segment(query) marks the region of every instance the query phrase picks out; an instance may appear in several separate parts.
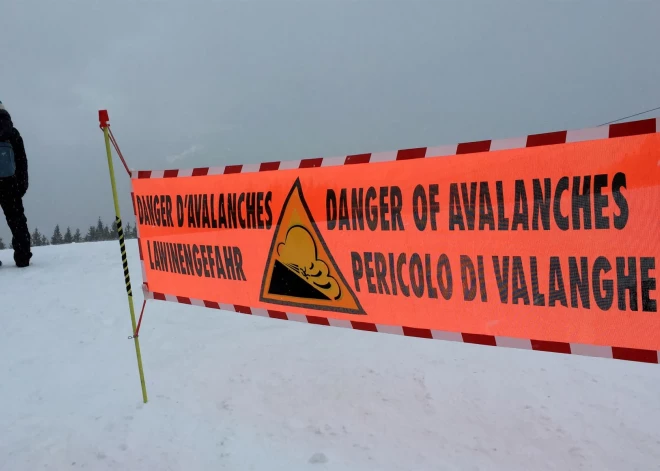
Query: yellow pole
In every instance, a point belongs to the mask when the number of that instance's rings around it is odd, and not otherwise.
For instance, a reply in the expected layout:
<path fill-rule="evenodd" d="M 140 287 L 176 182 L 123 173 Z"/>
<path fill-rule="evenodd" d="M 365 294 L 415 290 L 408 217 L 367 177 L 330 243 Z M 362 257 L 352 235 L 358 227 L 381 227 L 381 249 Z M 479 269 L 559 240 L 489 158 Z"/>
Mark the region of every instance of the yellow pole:
<path fill-rule="evenodd" d="M 134 334 L 136 330 L 136 322 L 129 271 L 126 252 L 124 235 L 122 226 L 119 202 L 117 192 L 112 157 L 111 145 L 109 135 L 107 112 L 103 115 L 99 111 L 99 117 L 104 116 L 105 120 L 101 118 L 101 124 L 104 134 L 108 165 L 113 196 L 116 215 L 116 222 L 122 259 L 126 288 L 133 332 Z M 133 338 L 135 346 L 143 399 L 144 404 L 148 401 L 140 348 L 138 337 L 134 335 Z"/>

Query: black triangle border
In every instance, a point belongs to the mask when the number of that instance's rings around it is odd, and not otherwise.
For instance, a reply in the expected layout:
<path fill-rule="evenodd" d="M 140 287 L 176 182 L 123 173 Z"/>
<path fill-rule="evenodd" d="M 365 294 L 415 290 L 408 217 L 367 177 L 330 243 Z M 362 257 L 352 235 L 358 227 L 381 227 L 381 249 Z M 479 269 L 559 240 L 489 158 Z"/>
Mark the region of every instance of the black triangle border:
<path fill-rule="evenodd" d="M 265 303 L 287 306 L 307 308 L 316 310 L 336 312 L 349 314 L 366 315 L 364 310 L 353 290 L 344 277 L 318 228 L 305 199 L 300 180 L 301 179 L 297 177 L 283 204 L 268 254 L 267 262 L 265 265 L 260 291 L 259 301 Z M 318 239 L 325 251 L 332 265 L 333 270 L 335 271 L 353 299 L 358 309 L 352 309 L 340 307 L 336 308 L 301 302 L 302 303 L 267 299 L 263 297 L 268 271 L 270 258 L 272 257 L 276 242 L 287 206 L 296 189 L 298 190 L 301 202 L 304 210 L 309 220 Z"/>

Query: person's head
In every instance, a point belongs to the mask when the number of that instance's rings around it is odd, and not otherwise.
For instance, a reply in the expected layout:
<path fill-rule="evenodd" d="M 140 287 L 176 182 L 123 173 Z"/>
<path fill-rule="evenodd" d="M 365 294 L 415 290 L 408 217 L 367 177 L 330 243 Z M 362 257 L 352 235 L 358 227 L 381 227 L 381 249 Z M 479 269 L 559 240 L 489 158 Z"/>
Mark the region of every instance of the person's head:
<path fill-rule="evenodd" d="M 0 100 L 0 141 L 4 138 L 12 131 L 13 127 L 13 123 L 10 115 L 6 108 Z"/>

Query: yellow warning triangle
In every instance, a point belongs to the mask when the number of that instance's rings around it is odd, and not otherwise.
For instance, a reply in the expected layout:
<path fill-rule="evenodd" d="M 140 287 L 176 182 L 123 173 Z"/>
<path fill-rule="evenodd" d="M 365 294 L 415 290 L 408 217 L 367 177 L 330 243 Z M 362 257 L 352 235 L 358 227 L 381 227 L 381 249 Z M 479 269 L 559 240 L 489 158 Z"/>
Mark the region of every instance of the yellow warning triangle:
<path fill-rule="evenodd" d="M 275 304 L 354 314 L 366 314 L 338 267 L 316 225 L 304 198 L 300 181 L 297 179 L 284 202 L 272 241 L 261 287 L 260 301 Z"/>

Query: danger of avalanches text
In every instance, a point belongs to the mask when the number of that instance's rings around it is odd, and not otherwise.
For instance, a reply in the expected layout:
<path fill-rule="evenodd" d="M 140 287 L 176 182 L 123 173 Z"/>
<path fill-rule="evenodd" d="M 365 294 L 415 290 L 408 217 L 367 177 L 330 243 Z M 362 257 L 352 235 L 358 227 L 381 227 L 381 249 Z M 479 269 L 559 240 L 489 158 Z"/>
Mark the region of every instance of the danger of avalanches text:
<path fill-rule="evenodd" d="M 515 180 L 513 215 L 507 214 L 505 203 L 505 189 L 503 181 L 490 182 L 486 181 L 449 184 L 448 229 L 461 231 L 486 230 L 508 231 L 551 230 L 552 225 L 561 230 L 624 229 L 629 217 L 628 201 L 621 189 L 626 187 L 626 174 L 618 172 L 611 178 L 606 174 L 569 177 L 565 176 L 553 183 L 551 178 L 533 179 L 530 184 L 521 179 Z M 175 202 L 171 195 L 135 195 L 139 224 L 151 226 L 226 229 L 271 229 L 273 224 L 272 191 L 232 193 L 175 195 Z M 366 188 L 341 188 L 338 193 L 329 187 L 326 193 L 326 224 L 328 230 L 403 231 L 404 198 L 398 185 Z M 415 228 L 420 231 L 438 231 L 438 223 L 440 186 L 436 184 L 420 185 L 414 188 L 411 205 Z M 605 211 L 610 205 L 608 196 L 602 191 L 609 187 L 619 214 L 606 215 Z M 570 212 L 562 214 L 562 200 L 570 197 Z"/>
<path fill-rule="evenodd" d="M 552 178 L 534 179 L 529 183 L 521 179 L 515 180 L 513 217 L 507 213 L 505 205 L 505 187 L 503 181 L 450 183 L 448 195 L 448 230 L 453 231 L 457 230 L 524 231 L 552 230 L 552 222 L 561 231 L 615 228 L 621 230 L 626 226 L 629 215 L 628 202 L 621 189 L 626 187 L 626 174 L 619 172 L 611 178 L 611 194 L 619 213 L 610 216 L 603 213 L 609 205 L 609 197 L 602 191 L 610 186 L 610 180 L 607 174 L 568 177 L 564 176 L 553 183 Z M 404 231 L 403 213 L 404 200 L 400 186 L 381 186 L 372 188 L 341 188 L 338 193 L 332 188 L 326 191 L 326 218 L 328 230 Z M 441 206 L 439 200 L 440 188 L 438 184 L 423 185 L 419 184 L 413 190 L 411 205 L 415 228 L 420 231 L 438 231 L 438 216 Z M 562 214 L 562 200 L 569 197 L 570 213 Z"/>
<path fill-rule="evenodd" d="M 547 271 L 547 285 L 541 286 L 539 279 L 539 265 L 537 256 L 478 256 L 459 255 L 452 266 L 449 255 L 443 254 L 435 257 L 430 254 L 418 254 L 367 252 L 360 253 L 353 251 L 351 255 L 352 272 L 356 293 L 366 291 L 372 294 L 450 300 L 455 292 L 456 266 L 459 266 L 463 300 L 489 302 L 486 280 L 488 276 L 494 276 L 498 289 L 499 300 L 503 304 L 516 304 L 553 307 L 557 306 L 592 309 L 592 298 L 599 310 L 607 311 L 611 309 L 616 298 L 617 308 L 622 311 L 639 311 L 638 301 L 641 297 L 641 310 L 645 312 L 657 312 L 657 300 L 651 296 L 657 287 L 657 280 L 650 272 L 656 268 L 656 257 L 615 257 L 614 262 L 606 257 L 568 257 L 550 256 Z"/>
<path fill-rule="evenodd" d="M 139 224 L 160 227 L 176 227 L 226 229 L 270 229 L 273 223 L 272 202 L 272 192 L 253 192 L 209 194 L 196 194 L 176 195 L 174 202 L 171 195 L 135 195 Z"/>
<path fill-rule="evenodd" d="M 247 281 L 243 268 L 243 256 L 239 247 L 231 246 L 218 246 L 164 242 L 146 240 L 147 251 L 151 270 L 159 271 L 191 276 L 241 281 Z"/>

